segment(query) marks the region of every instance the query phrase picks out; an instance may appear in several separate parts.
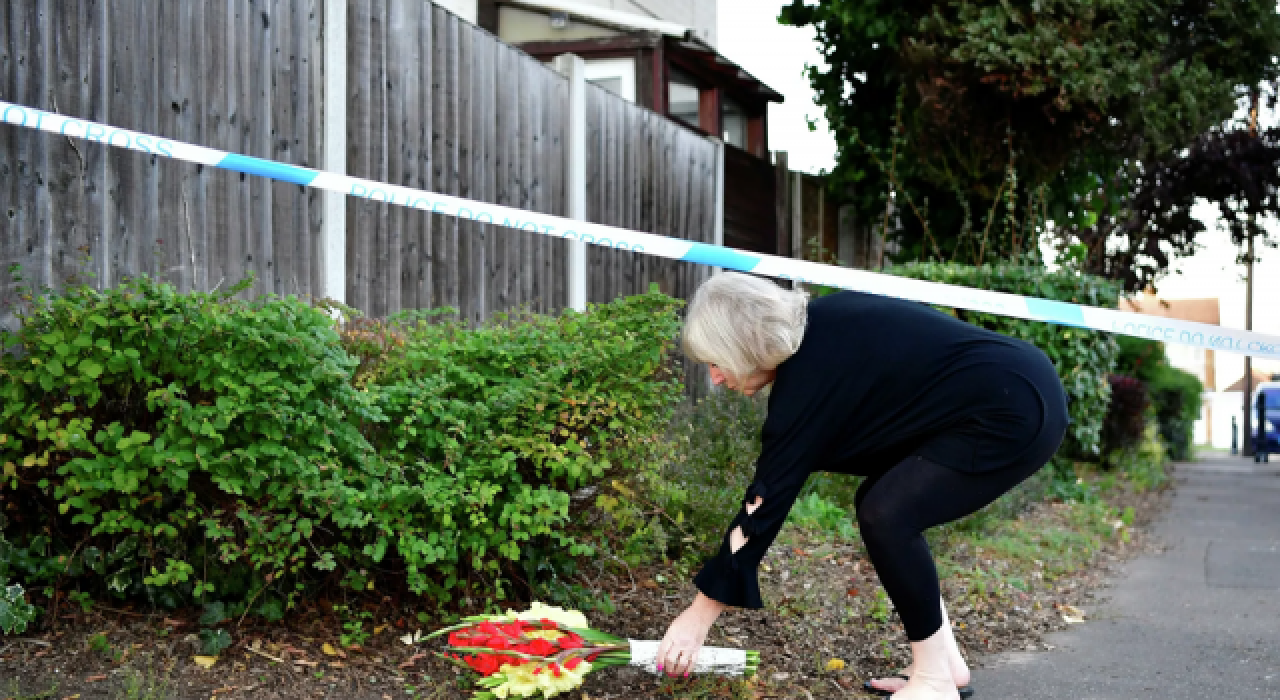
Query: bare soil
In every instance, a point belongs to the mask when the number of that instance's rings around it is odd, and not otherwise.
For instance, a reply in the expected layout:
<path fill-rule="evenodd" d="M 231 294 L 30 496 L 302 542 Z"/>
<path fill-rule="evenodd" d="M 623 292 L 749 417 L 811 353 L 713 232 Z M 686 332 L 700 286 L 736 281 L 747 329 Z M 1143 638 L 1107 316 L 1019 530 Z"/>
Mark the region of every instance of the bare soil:
<path fill-rule="evenodd" d="M 435 645 L 405 645 L 399 637 L 423 627 L 413 617 L 386 609 L 376 611 L 377 633 L 363 646 L 326 654 L 324 644 L 338 651 L 341 625 L 322 600 L 277 625 L 228 623 L 234 642 L 208 670 L 192 660 L 200 651 L 197 615 L 165 615 L 95 606 L 88 614 L 64 603 L 51 628 L 30 632 L 26 638 L 0 637 L 0 698 L 127 698 L 131 699 L 250 698 L 293 700 L 304 698 L 425 698 L 454 700 L 469 697 L 466 675 L 431 655 Z M 768 610 L 727 612 L 713 629 L 707 644 L 758 649 L 763 658 L 760 676 L 746 683 L 720 680 L 670 681 L 625 668 L 593 674 L 584 689 L 569 696 L 571 700 L 662 698 L 860 698 L 862 681 L 891 672 L 908 663 L 906 638 L 886 607 L 875 574 L 858 544 L 788 527 L 770 552 L 761 574 Z M 1146 527 L 1165 501 L 1159 493 L 1108 495 L 1117 507 L 1132 506 L 1137 516 L 1126 537 L 1112 536 L 1085 567 L 1049 582 L 1033 574 L 1023 589 L 978 595 L 958 576 L 943 581 L 958 638 L 972 664 L 979 667 L 985 655 L 1012 650 L 1048 650 L 1042 636 L 1069 624 L 1063 618 L 1079 609 L 1087 615 L 1116 563 L 1157 546 Z M 638 639 L 660 639 L 669 621 L 691 601 L 694 590 L 663 567 L 604 574 L 588 583 L 611 596 L 618 610 L 610 616 L 592 615 L 593 626 Z M 1061 519 L 1062 504 L 1041 503 L 1020 518 L 1030 526 Z M 1003 565 L 979 552 L 953 551 L 946 554 L 953 565 L 999 568 Z M 89 649 L 89 638 L 103 634 L 111 649 Z M 826 670 L 832 658 L 846 662 L 843 670 Z"/>

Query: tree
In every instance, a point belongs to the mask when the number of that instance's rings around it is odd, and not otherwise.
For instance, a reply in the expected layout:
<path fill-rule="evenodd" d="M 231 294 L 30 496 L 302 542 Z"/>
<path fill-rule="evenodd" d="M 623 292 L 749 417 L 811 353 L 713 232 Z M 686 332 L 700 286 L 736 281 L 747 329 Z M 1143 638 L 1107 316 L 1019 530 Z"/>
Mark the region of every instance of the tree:
<path fill-rule="evenodd" d="M 891 198 L 901 226 L 887 226 L 907 258 L 930 257 L 972 262 L 1033 252 L 1047 218 L 1077 233 L 1108 217 L 1123 220 L 1128 197 L 1097 197 L 1104 184 L 1128 195 L 1136 189 L 1143 163 L 1169 163 L 1199 137 L 1227 120 L 1249 88 L 1280 75 L 1273 57 L 1280 45 L 1280 16 L 1273 1 L 1181 2 L 1174 0 L 1033 0 L 925 2 L 918 0 L 823 0 L 815 6 L 796 0 L 781 12 L 782 23 L 814 27 L 829 67 L 810 67 L 809 76 L 841 149 L 834 178 L 852 197 L 859 220 L 887 224 Z"/>
<path fill-rule="evenodd" d="M 1062 242 L 1079 246 L 1081 270 L 1120 281 L 1131 292 L 1153 284 L 1168 267 L 1173 256 L 1188 255 L 1195 251 L 1196 237 L 1206 229 L 1202 222 L 1192 216 L 1192 206 L 1201 198 L 1217 204 L 1223 224 L 1236 244 L 1243 246 L 1250 237 L 1265 241 L 1265 232 L 1257 218 L 1280 213 L 1280 129 L 1273 128 L 1254 135 L 1245 129 L 1211 131 L 1198 137 L 1190 148 L 1149 165 L 1118 171 L 1112 181 L 1081 198 L 1090 217 L 1079 217 L 1063 226 Z"/>

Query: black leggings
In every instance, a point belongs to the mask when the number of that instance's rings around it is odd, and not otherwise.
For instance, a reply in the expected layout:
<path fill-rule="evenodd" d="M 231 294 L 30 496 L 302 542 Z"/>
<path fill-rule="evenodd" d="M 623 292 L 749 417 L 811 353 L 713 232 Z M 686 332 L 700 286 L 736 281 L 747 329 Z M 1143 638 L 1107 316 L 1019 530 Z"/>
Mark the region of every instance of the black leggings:
<path fill-rule="evenodd" d="M 888 596 L 896 608 L 911 641 L 922 641 L 941 629 L 940 589 L 936 569 L 923 532 L 929 528 L 959 519 L 981 509 L 1036 472 L 1045 462 L 1039 459 L 1024 465 L 977 473 L 968 473 L 940 465 L 915 455 L 877 475 L 869 477 L 859 488 L 855 500 L 859 527 L 870 559 Z"/>

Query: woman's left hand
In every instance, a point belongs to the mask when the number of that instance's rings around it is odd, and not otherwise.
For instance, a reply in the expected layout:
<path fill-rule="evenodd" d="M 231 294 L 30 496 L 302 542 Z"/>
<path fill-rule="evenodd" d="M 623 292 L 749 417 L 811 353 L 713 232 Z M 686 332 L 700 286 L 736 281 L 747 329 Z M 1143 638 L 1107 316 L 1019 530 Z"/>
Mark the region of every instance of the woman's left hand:
<path fill-rule="evenodd" d="M 658 670 L 672 677 L 687 676 L 692 669 L 711 626 L 720 613 L 724 606 L 699 593 L 693 604 L 672 622 L 658 649 L 656 661 Z"/>

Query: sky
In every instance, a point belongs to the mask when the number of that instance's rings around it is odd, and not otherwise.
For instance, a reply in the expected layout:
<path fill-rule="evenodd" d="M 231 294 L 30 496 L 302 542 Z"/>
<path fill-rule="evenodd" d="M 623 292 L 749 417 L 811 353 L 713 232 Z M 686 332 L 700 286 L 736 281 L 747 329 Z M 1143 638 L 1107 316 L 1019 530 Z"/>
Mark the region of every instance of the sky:
<path fill-rule="evenodd" d="M 769 105 L 769 149 L 787 152 L 791 169 L 815 174 L 834 169 L 836 146 L 820 107 L 814 104 L 814 96 L 805 73 L 805 64 L 825 65 L 811 27 L 801 28 L 779 25 L 776 19 L 784 2 L 780 0 L 718 0 L 718 50 L 755 77 L 784 95 L 785 103 Z M 810 131 L 806 118 L 819 120 L 817 131 Z"/>
<path fill-rule="evenodd" d="M 836 147 L 820 108 L 813 102 L 814 95 L 804 72 L 805 64 L 824 65 L 812 28 L 798 28 L 779 25 L 776 21 L 780 8 L 791 0 L 718 0 L 718 50 L 748 72 L 785 96 L 784 104 L 769 106 L 769 144 L 772 151 L 786 151 L 792 169 L 816 174 L 834 168 Z M 1222 326 L 1244 329 L 1245 303 L 1244 267 L 1235 263 L 1238 252 L 1226 233 L 1217 230 L 1218 219 L 1215 207 L 1203 202 L 1195 211 L 1209 228 L 1196 255 L 1176 262 L 1172 273 L 1157 286 L 1160 296 L 1170 299 L 1216 297 L 1220 299 Z M 1260 248 L 1261 262 L 1255 267 L 1254 330 L 1280 336 L 1280 249 Z M 1243 376 L 1243 356 L 1225 353 L 1217 353 L 1218 386 L 1224 387 Z M 1280 373 L 1280 362 L 1254 361 L 1256 368 Z M 1273 112 L 1259 116 L 1263 128 L 1280 121 Z M 817 131 L 810 131 L 806 118 L 817 119 Z M 1280 227 L 1273 223 L 1274 239 L 1280 241 Z"/>

